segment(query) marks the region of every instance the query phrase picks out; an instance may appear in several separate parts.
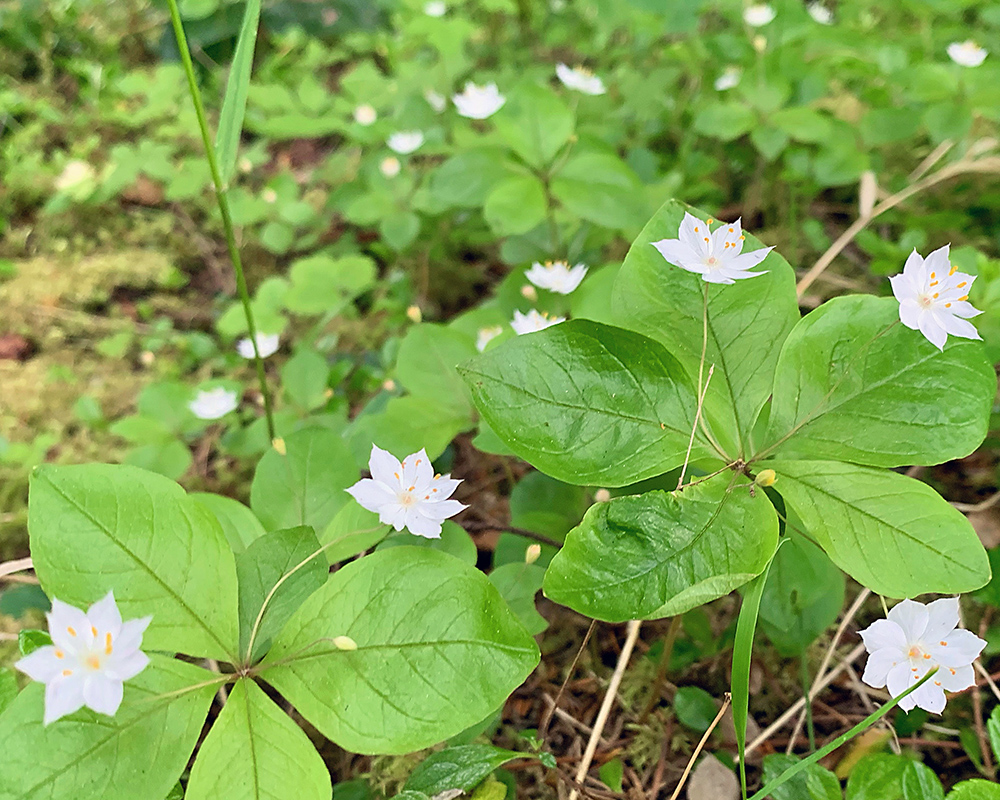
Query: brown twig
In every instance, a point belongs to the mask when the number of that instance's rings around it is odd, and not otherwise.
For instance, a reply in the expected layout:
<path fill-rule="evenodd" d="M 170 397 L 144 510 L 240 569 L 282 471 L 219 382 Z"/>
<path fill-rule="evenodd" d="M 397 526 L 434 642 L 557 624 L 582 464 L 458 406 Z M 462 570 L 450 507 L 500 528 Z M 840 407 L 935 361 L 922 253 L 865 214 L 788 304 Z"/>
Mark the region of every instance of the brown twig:
<path fill-rule="evenodd" d="M 679 795 L 697 758 L 700 754 L 706 743 L 710 735 L 721 720 L 724 714 L 731 702 L 731 695 L 726 693 L 725 699 L 720 709 L 712 723 L 706 731 L 693 752 L 670 799 L 675 800 Z"/>

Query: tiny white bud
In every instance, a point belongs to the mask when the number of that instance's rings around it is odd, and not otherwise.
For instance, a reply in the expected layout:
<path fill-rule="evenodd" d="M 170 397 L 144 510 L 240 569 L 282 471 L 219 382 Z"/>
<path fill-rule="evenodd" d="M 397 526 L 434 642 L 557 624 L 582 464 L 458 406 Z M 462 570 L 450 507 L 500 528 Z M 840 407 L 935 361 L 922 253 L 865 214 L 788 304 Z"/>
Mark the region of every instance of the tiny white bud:
<path fill-rule="evenodd" d="M 277 199 L 277 194 L 275 190 L 270 188 L 268 188 L 263 191 L 261 196 L 264 201 L 269 204 L 275 203 Z"/>
<path fill-rule="evenodd" d="M 333 642 L 337 649 L 345 651 L 353 651 L 359 649 L 357 644 L 351 637 L 344 635 L 334 637 Z"/>
<path fill-rule="evenodd" d="M 521 289 L 521 294 L 527 299 L 532 302 L 536 302 L 538 298 L 538 293 L 534 286 L 530 284 L 524 284 Z"/>
<path fill-rule="evenodd" d="M 606 502 L 610 501 L 611 497 L 610 491 L 605 488 L 600 488 L 595 492 L 594 496 L 595 502 Z"/>
<path fill-rule="evenodd" d="M 777 475 L 773 469 L 765 469 L 760 471 L 756 477 L 755 482 L 758 486 L 767 487 L 773 486 L 777 479 Z"/>
<path fill-rule="evenodd" d="M 406 311 L 406 315 L 413 323 L 420 323 L 422 320 L 422 312 L 418 305 L 410 305 Z"/>
<path fill-rule="evenodd" d="M 272 441 L 272 446 L 276 452 L 284 456 L 287 452 L 286 445 L 284 439 L 280 437 L 275 437 Z"/>
<path fill-rule="evenodd" d="M 154 363 L 155 359 L 155 355 L 152 351 L 146 350 L 140 354 L 140 361 L 143 366 L 149 367 Z"/>
<path fill-rule="evenodd" d="M 525 558 L 525 563 L 530 565 L 537 561 L 541 554 L 541 545 L 536 543 L 528 546 L 526 549 Z"/>
<path fill-rule="evenodd" d="M 756 35 L 753 39 L 752 43 L 755 50 L 759 53 L 764 52 L 767 46 L 767 40 L 765 36 L 761 35 Z"/>
<path fill-rule="evenodd" d="M 398 175 L 401 169 L 401 162 L 395 157 L 391 156 L 385 158 L 381 161 L 379 169 L 386 178 L 392 178 Z"/>
<path fill-rule="evenodd" d="M 388 379 L 383 382 L 382 387 L 384 390 L 390 392 L 395 391 L 396 387 L 395 381 L 391 379 Z"/>

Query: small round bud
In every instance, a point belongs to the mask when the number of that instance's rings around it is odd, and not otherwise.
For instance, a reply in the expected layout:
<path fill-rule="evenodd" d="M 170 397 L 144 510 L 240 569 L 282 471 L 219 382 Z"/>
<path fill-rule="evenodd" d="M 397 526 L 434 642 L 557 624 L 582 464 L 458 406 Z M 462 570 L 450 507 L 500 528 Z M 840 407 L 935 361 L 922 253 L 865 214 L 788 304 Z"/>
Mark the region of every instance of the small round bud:
<path fill-rule="evenodd" d="M 272 447 L 281 455 L 286 455 L 287 451 L 284 439 L 280 437 L 275 437 L 272 441 Z"/>
<path fill-rule="evenodd" d="M 595 502 L 606 502 L 610 501 L 611 497 L 610 491 L 605 488 L 600 488 L 595 492 L 594 497 Z"/>
<path fill-rule="evenodd" d="M 398 175 L 401 169 L 401 163 L 398 158 L 391 156 L 383 159 L 380 164 L 380 172 L 387 178 L 392 178 Z"/>
<path fill-rule="evenodd" d="M 777 475 L 773 469 L 764 469 L 758 473 L 755 479 L 756 484 L 763 487 L 770 487 L 777 481 Z"/>
<path fill-rule="evenodd" d="M 529 284 L 525 284 L 521 289 L 521 294 L 527 299 L 532 302 L 537 301 L 538 297 L 537 291 L 533 285 Z"/>
<path fill-rule="evenodd" d="M 526 547 L 525 560 L 525 564 L 532 564 L 537 561 L 541 554 L 541 544 L 533 544 Z"/>
<path fill-rule="evenodd" d="M 353 651 L 359 649 L 357 644 L 351 637 L 344 635 L 333 637 L 333 642 L 337 649 L 345 651 Z"/>
<path fill-rule="evenodd" d="M 383 382 L 382 386 L 383 390 L 388 392 L 392 392 L 396 390 L 396 385 L 395 381 L 391 379 L 388 379 Z"/>
<path fill-rule="evenodd" d="M 278 198 L 277 193 L 274 189 L 268 188 L 263 191 L 261 195 L 262 200 L 268 204 L 272 204 L 276 202 Z"/>
<path fill-rule="evenodd" d="M 155 360 L 155 355 L 152 351 L 146 350 L 140 354 L 140 362 L 143 366 L 148 367 L 152 366 Z"/>
<path fill-rule="evenodd" d="M 420 307 L 416 305 L 410 305 L 406 311 L 406 315 L 413 323 L 420 323 L 422 320 L 422 313 Z"/>
<path fill-rule="evenodd" d="M 762 52 L 766 49 L 767 45 L 767 40 L 765 36 L 758 34 L 753 38 L 752 43 L 754 48 L 758 53 Z"/>

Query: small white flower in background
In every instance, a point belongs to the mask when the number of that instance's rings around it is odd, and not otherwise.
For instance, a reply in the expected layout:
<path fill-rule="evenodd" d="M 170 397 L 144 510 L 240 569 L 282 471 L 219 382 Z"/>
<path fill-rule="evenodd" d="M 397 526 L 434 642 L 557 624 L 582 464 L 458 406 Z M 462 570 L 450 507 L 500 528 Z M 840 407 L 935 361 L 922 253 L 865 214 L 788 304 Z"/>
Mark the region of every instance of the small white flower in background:
<path fill-rule="evenodd" d="M 346 490 L 363 508 L 379 514 L 380 523 L 392 525 L 397 532 L 406 527 L 411 533 L 428 538 L 440 538 L 442 521 L 466 509 L 466 505 L 449 498 L 461 482 L 446 475 L 434 474 L 433 467 L 424 449 L 399 461 L 390 453 L 373 445 L 368 466 L 373 478 L 361 480 Z"/>
<path fill-rule="evenodd" d="M 413 152 L 420 148 L 424 142 L 424 136 L 422 132 L 418 131 L 399 131 L 390 135 L 386 143 L 390 149 L 399 154 L 408 154 Z"/>
<path fill-rule="evenodd" d="M 432 0 L 424 5 L 424 13 L 428 16 L 438 18 L 444 16 L 447 10 L 446 3 L 441 0 Z"/>
<path fill-rule="evenodd" d="M 742 75 L 742 69 L 736 66 L 728 66 L 714 82 L 714 88 L 718 91 L 725 91 L 736 87 L 740 83 Z"/>
<path fill-rule="evenodd" d="M 266 203 L 271 204 L 275 203 L 278 197 L 277 193 L 273 188 L 268 188 L 263 190 L 261 197 Z"/>
<path fill-rule="evenodd" d="M 427 102 L 435 112 L 440 113 L 444 111 L 447 105 L 447 99 L 442 95 L 432 90 L 429 89 L 424 92 L 424 97 Z"/>
<path fill-rule="evenodd" d="M 280 342 L 280 334 L 270 334 L 258 333 L 255 338 L 258 350 L 261 358 L 266 358 L 273 354 L 278 350 Z M 255 357 L 253 343 L 250 338 L 243 338 L 237 342 L 237 351 L 240 356 L 246 359 L 252 359 Z"/>
<path fill-rule="evenodd" d="M 354 118 L 355 122 L 363 126 L 369 126 L 377 120 L 377 112 L 370 104 L 364 104 L 357 107 L 354 112 Z"/>
<path fill-rule="evenodd" d="M 483 352 L 490 341 L 503 333 L 503 326 L 489 326 L 491 327 L 480 328 L 477 336 L 476 347 L 479 352 Z"/>
<path fill-rule="evenodd" d="M 833 14 L 831 10 L 821 3 L 817 2 L 812 2 L 807 7 L 807 11 L 812 19 L 816 22 L 823 25 L 831 25 L 833 22 Z"/>
<path fill-rule="evenodd" d="M 714 219 L 704 222 L 686 212 L 680 225 L 677 239 L 665 239 L 652 243 L 668 263 L 702 276 L 703 280 L 710 283 L 733 284 L 735 280 L 754 277 L 766 273 L 749 271 L 764 260 L 773 247 L 764 248 L 747 253 L 742 253 L 744 238 L 739 219 L 733 223 L 721 222 L 715 232 L 709 231 Z"/>
<path fill-rule="evenodd" d="M 926 604 L 904 599 L 889 611 L 887 619 L 877 621 L 859 633 L 870 655 L 862 679 L 867 684 L 875 688 L 887 687 L 890 694 L 895 698 L 915 684 L 932 669 L 939 668 L 937 674 L 926 683 L 899 703 L 906 712 L 917 706 L 933 713 L 940 713 L 946 705 L 945 691 L 962 691 L 975 683 L 973 663 L 987 643 L 966 629 L 957 629 L 959 621 L 959 598 L 945 598 Z"/>
<path fill-rule="evenodd" d="M 540 313 L 535 309 L 531 309 L 526 315 L 516 309 L 515 311 L 511 326 L 518 335 L 521 335 L 543 330 L 547 328 L 565 321 L 565 317 L 549 317 L 547 313 Z"/>
<path fill-rule="evenodd" d="M 91 605 L 86 613 L 57 599 L 53 599 L 51 611 L 47 615 L 52 645 L 43 646 L 16 662 L 15 667 L 33 679 L 45 684 L 45 706 L 43 723 L 47 725 L 86 706 L 99 713 L 112 716 L 117 712 L 123 698 L 123 683 L 139 674 L 149 664 L 149 659 L 140 649 L 143 635 L 152 618 L 146 617 L 123 622 L 111 591 L 103 599 Z"/>
<path fill-rule="evenodd" d="M 959 271 L 950 264 L 948 245 L 934 251 L 925 259 L 914 250 L 907 259 L 902 273 L 890 278 L 893 293 L 900 305 L 899 310 L 900 319 L 907 328 L 920 331 L 937 349 L 942 350 L 949 334 L 963 338 L 981 339 L 975 327 L 968 319 L 982 313 L 967 302 L 969 291 L 976 277 Z"/>
<path fill-rule="evenodd" d="M 401 169 L 401 164 L 398 158 L 391 156 L 383 159 L 380 163 L 379 168 L 382 174 L 387 178 L 392 178 L 398 175 Z"/>
<path fill-rule="evenodd" d="M 58 191 L 69 191 L 96 179 L 96 172 L 90 164 L 81 160 L 70 160 L 65 165 L 59 176 L 55 179 L 54 186 Z"/>
<path fill-rule="evenodd" d="M 218 419 L 235 410 L 238 405 L 237 391 L 228 390 L 223 387 L 217 387 L 210 390 L 201 390 L 189 404 L 189 408 L 194 415 L 200 419 L 207 420 L 213 420 Z"/>
<path fill-rule="evenodd" d="M 776 13 L 771 5 L 763 3 L 756 3 L 748 6 L 744 9 L 743 16 L 745 23 L 752 27 L 760 27 L 768 24 L 775 18 Z"/>
<path fill-rule="evenodd" d="M 526 278 L 537 287 L 561 294 L 566 295 L 572 292 L 578 287 L 588 271 L 587 266 L 581 263 L 571 268 L 567 262 L 561 261 L 543 263 L 535 262 L 525 274 Z"/>
<path fill-rule="evenodd" d="M 462 93 L 453 95 L 452 99 L 458 112 L 461 116 L 473 119 L 486 119 L 500 109 L 506 101 L 505 97 L 501 95 L 495 82 L 481 87 L 470 81 L 466 83 Z"/>
<path fill-rule="evenodd" d="M 976 67 L 982 64 L 989 52 L 978 45 L 972 40 L 968 40 L 960 43 L 956 42 L 951 44 L 947 47 L 947 52 L 950 58 L 956 63 L 964 67 Z"/>
<path fill-rule="evenodd" d="M 582 66 L 571 68 L 562 62 L 556 65 L 556 73 L 558 78 L 567 88 L 590 95 L 600 95 L 605 93 L 606 89 L 601 79 L 590 71 Z"/>
<path fill-rule="evenodd" d="M 522 285 L 520 291 L 521 295 L 532 303 L 536 303 L 538 299 L 538 293 L 536 287 L 529 283 Z"/>

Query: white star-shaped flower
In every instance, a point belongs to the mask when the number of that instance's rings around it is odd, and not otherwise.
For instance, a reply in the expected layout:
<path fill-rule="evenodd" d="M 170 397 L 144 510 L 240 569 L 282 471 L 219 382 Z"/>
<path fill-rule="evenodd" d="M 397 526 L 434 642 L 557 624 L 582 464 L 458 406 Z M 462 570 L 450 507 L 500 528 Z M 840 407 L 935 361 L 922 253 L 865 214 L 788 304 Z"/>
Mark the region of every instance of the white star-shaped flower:
<path fill-rule="evenodd" d="M 718 91 L 725 91 L 736 87 L 740 82 L 742 75 L 742 69 L 736 66 L 728 66 L 719 76 L 714 82 L 714 88 Z"/>
<path fill-rule="evenodd" d="M 354 114 L 354 118 L 355 122 L 363 126 L 371 126 L 377 119 L 377 112 L 370 104 L 362 104 L 355 109 Z"/>
<path fill-rule="evenodd" d="M 906 712 L 917 706 L 933 713 L 941 713 L 946 703 L 944 691 L 962 691 L 975 683 L 973 664 L 987 643 L 968 630 L 956 629 L 959 622 L 959 603 L 957 598 L 944 598 L 926 605 L 910 600 L 904 600 L 889 610 L 887 619 L 877 621 L 860 633 L 870 656 L 861 680 L 875 688 L 887 687 L 890 694 L 895 698 L 916 683 L 932 669 L 939 668 L 938 673 L 926 683 L 899 703 Z"/>
<path fill-rule="evenodd" d="M 143 635 L 152 618 L 148 616 L 123 622 L 111 591 L 103 599 L 91 605 L 86 613 L 57 599 L 53 599 L 51 611 L 47 615 L 52 645 L 43 646 L 16 662 L 15 667 L 46 686 L 43 723 L 47 725 L 86 706 L 99 713 L 112 716 L 117 712 L 123 698 L 123 683 L 139 674 L 149 664 L 149 659 L 140 649 Z"/>
<path fill-rule="evenodd" d="M 818 23 L 824 25 L 831 25 L 833 22 L 833 14 L 831 10 L 821 3 L 817 2 L 812 2 L 807 7 L 807 11 L 813 20 Z"/>
<path fill-rule="evenodd" d="M 743 17 L 746 24 L 752 27 L 761 27 L 771 23 L 777 14 L 771 5 L 763 3 L 756 3 L 748 6 L 744 9 Z"/>
<path fill-rule="evenodd" d="M 422 132 L 418 131 L 399 131 L 390 135 L 386 143 L 390 149 L 399 154 L 408 154 L 413 152 L 420 148 L 424 142 L 424 136 Z"/>
<path fill-rule="evenodd" d="M 462 93 L 453 95 L 452 99 L 458 112 L 462 116 L 473 119 L 486 119 L 500 109 L 506 103 L 506 98 L 500 93 L 496 84 L 492 83 L 481 87 L 470 81 L 466 83 Z"/>
<path fill-rule="evenodd" d="M 956 63 L 964 67 L 977 67 L 982 64 L 989 52 L 978 45 L 972 39 L 961 43 L 957 42 L 951 43 L 947 48 L 947 52 L 950 58 Z"/>
<path fill-rule="evenodd" d="M 503 328 L 500 326 L 490 326 L 479 329 L 477 337 L 476 345 L 478 352 L 483 352 L 490 341 L 503 333 Z"/>
<path fill-rule="evenodd" d="M 900 305 L 899 312 L 901 322 L 909 328 L 920 331 L 933 345 L 942 350 L 949 334 L 968 339 L 981 339 L 974 325 L 966 320 L 981 313 L 968 302 L 968 293 L 976 277 L 959 271 L 950 264 L 948 245 L 934 251 L 925 259 L 914 250 L 907 259 L 902 273 L 890 278 L 893 293 Z"/>
<path fill-rule="evenodd" d="M 447 11 L 446 3 L 441 0 L 431 0 L 424 5 L 424 13 L 428 16 L 435 18 L 439 18 L 445 15 Z"/>
<path fill-rule="evenodd" d="M 270 334 L 258 333 L 255 338 L 258 350 L 261 358 L 266 358 L 278 351 L 280 343 L 280 334 Z M 253 343 L 250 338 L 243 338 L 238 341 L 236 346 L 238 354 L 245 359 L 252 359 L 255 357 Z"/>
<path fill-rule="evenodd" d="M 518 335 L 521 335 L 543 330 L 547 328 L 565 321 L 565 317 L 549 317 L 547 313 L 540 313 L 535 309 L 531 309 L 526 315 L 518 310 L 515 310 L 511 326 Z"/>
<path fill-rule="evenodd" d="M 424 97 L 427 102 L 435 112 L 440 113 L 445 110 L 447 103 L 447 99 L 442 95 L 430 89 L 429 89 L 424 92 Z"/>
<path fill-rule="evenodd" d="M 189 404 L 189 408 L 194 415 L 200 419 L 207 420 L 213 420 L 218 419 L 235 410 L 238 405 L 238 396 L 236 391 L 228 390 L 223 387 L 217 387 L 210 390 L 201 390 Z"/>
<path fill-rule="evenodd" d="M 535 262 L 530 269 L 526 271 L 525 276 L 530 282 L 539 288 L 546 289 L 566 296 L 577 288 L 585 276 L 588 269 L 586 265 L 580 263 L 571 268 L 567 262 L 562 261 L 542 263 Z"/>
<path fill-rule="evenodd" d="M 380 523 L 392 525 L 397 532 L 406 527 L 411 533 L 428 538 L 440 538 L 442 521 L 466 509 L 466 505 L 449 498 L 462 481 L 450 478 L 450 474 L 436 475 L 424 449 L 399 461 L 390 453 L 373 445 L 368 466 L 373 478 L 361 480 L 347 490 L 363 508 L 379 514 Z"/>
<path fill-rule="evenodd" d="M 709 231 L 714 219 L 703 222 L 686 211 L 679 228 L 677 239 L 665 239 L 652 243 L 668 263 L 701 275 L 704 281 L 711 283 L 733 284 L 735 280 L 754 277 L 766 273 L 749 271 L 764 260 L 773 247 L 764 248 L 747 253 L 741 253 L 744 240 L 739 219 L 733 223 L 721 222 L 714 232 Z"/>
<path fill-rule="evenodd" d="M 556 73 L 559 80 L 568 88 L 586 94 L 594 96 L 604 94 L 606 90 L 602 80 L 587 69 L 581 66 L 572 69 L 562 62 L 556 65 Z"/>

